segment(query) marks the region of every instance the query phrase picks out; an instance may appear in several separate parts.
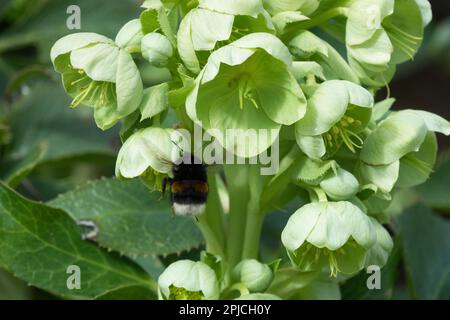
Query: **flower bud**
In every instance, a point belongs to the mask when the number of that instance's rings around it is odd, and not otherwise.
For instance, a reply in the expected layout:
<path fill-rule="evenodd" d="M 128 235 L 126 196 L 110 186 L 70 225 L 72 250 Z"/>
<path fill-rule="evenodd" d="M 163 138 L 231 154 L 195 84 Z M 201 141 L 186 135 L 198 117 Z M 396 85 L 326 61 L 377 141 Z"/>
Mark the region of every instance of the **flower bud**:
<path fill-rule="evenodd" d="M 196 262 L 189 260 L 180 260 L 170 264 L 160 276 L 158 280 L 158 295 L 161 300 L 213 300 L 219 298 L 219 285 L 214 271 L 209 266 L 202 262 Z"/>
<path fill-rule="evenodd" d="M 242 283 L 250 292 L 262 292 L 266 290 L 270 284 L 273 278 L 273 273 L 271 269 L 268 265 L 261 263 L 254 259 L 242 260 L 234 269 L 233 274 L 234 281 Z"/>
<path fill-rule="evenodd" d="M 157 67 L 163 67 L 167 65 L 168 61 L 173 55 L 173 49 L 171 44 L 167 37 L 161 34 L 157 33 L 149 33 L 142 38 L 141 49 L 143 57 L 153 65 Z"/>

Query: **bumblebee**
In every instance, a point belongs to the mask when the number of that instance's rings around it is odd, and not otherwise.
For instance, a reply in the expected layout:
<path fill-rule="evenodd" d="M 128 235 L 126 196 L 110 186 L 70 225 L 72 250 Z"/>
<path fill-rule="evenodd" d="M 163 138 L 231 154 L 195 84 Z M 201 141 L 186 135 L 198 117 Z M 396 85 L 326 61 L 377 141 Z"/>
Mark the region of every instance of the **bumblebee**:
<path fill-rule="evenodd" d="M 170 197 L 174 214 L 183 216 L 190 215 L 196 216 L 202 213 L 205 209 L 209 188 L 207 180 L 206 166 L 200 163 L 195 163 L 195 158 L 191 156 L 183 159 L 189 159 L 189 161 L 182 160 L 179 164 L 173 164 L 172 174 L 172 178 L 166 178 L 163 182 L 163 186 L 162 190 L 164 195 L 168 182 L 170 186 Z"/>

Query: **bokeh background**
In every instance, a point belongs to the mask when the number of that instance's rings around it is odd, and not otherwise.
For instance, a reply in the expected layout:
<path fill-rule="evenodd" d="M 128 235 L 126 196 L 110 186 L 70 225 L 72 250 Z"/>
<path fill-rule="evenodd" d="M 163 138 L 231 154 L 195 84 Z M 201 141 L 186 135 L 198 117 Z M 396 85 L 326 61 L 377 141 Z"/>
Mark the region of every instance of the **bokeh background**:
<path fill-rule="evenodd" d="M 75 4 L 81 7 L 81 31 L 93 31 L 113 38 L 123 24 L 139 15 L 140 0 L 110 0 L 106 1 L 78 0 L 0 0 L 0 179 L 31 199 L 46 201 L 89 180 L 114 174 L 115 155 L 120 144 L 118 137 L 118 127 L 104 133 L 95 127 L 88 108 L 80 108 L 75 111 L 68 109 L 69 100 L 62 90 L 59 77 L 53 71 L 49 57 L 50 48 L 56 40 L 70 32 L 66 26 L 66 10 L 69 5 Z M 396 243 L 392 257 L 383 272 L 383 290 L 369 293 L 364 287 L 366 276 L 362 274 L 341 287 L 343 298 L 352 299 L 379 298 L 399 298 L 450 299 L 450 225 L 448 220 L 450 209 L 450 138 L 439 136 L 440 149 L 439 164 L 430 181 L 418 189 L 402 194 L 398 206 L 392 209 L 395 214 L 401 215 L 390 228 L 395 237 Z M 432 111 L 450 120 L 450 1 L 431 0 L 435 19 L 427 29 L 424 43 L 414 61 L 401 65 L 390 87 L 391 95 L 397 99 L 394 109 L 417 108 Z M 0 299 L 55 299 L 52 295 L 28 286 L 2 269 L 0 264 Z M 262 254 L 269 258 L 279 250 L 277 238 L 288 214 L 271 215 L 265 225 Z M 151 85 L 156 79 L 167 76 L 160 71 L 148 69 L 142 75 L 146 85 Z M 383 98 L 387 91 L 383 91 L 378 94 Z"/>

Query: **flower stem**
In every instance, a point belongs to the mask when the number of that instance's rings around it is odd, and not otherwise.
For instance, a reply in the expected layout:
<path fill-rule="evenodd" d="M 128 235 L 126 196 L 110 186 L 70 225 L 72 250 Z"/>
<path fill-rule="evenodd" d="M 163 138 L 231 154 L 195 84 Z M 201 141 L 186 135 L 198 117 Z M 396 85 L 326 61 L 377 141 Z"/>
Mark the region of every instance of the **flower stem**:
<path fill-rule="evenodd" d="M 326 11 L 308 20 L 290 24 L 285 30 L 284 34 L 282 36 L 282 40 L 290 40 L 296 35 L 298 31 L 310 29 L 317 26 L 322 24 L 327 21 L 337 16 L 344 15 L 345 17 L 348 13 L 349 9 L 344 7 L 337 7 Z"/>
<path fill-rule="evenodd" d="M 263 186 L 258 166 L 251 166 L 249 169 L 249 181 L 248 181 L 250 192 L 250 196 L 247 208 L 247 217 L 243 250 L 242 255 L 242 260 L 247 259 L 254 259 L 258 258 L 259 247 L 264 215 L 261 211 L 260 206 L 260 198 Z"/>
<path fill-rule="evenodd" d="M 242 253 L 244 239 L 244 235 L 247 216 L 246 217 L 249 195 L 249 186 L 247 166 L 243 165 L 225 165 L 224 169 L 227 180 L 230 202 L 229 222 L 228 227 L 227 256 L 229 271 L 240 261 Z"/>
<path fill-rule="evenodd" d="M 219 178 L 214 172 L 208 172 L 208 176 L 209 192 L 207 206 L 204 214 L 198 217 L 198 225 L 205 239 L 207 247 L 207 251 L 213 254 L 219 255 L 223 257 L 225 253 L 225 231 L 223 217 L 223 209 L 220 200 L 217 187 L 217 179 Z"/>

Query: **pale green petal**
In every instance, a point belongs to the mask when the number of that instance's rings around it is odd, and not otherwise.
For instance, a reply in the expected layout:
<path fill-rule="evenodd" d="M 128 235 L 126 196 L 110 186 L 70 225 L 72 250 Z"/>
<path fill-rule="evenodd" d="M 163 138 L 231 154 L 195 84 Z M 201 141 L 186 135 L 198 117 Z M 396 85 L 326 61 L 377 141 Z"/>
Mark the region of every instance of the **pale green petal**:
<path fill-rule="evenodd" d="M 320 186 L 332 200 L 345 200 L 350 198 L 354 196 L 358 192 L 359 186 L 358 180 L 349 172 L 343 169 L 338 168 L 336 172 L 330 174 L 320 182 Z"/>
<path fill-rule="evenodd" d="M 142 56 L 148 61 L 152 64 L 157 67 L 162 67 L 167 65 L 169 59 L 173 54 L 173 49 L 171 44 L 167 37 L 161 34 L 157 33 L 149 33 L 142 38 L 141 46 Z"/>
<path fill-rule="evenodd" d="M 133 19 L 124 25 L 120 30 L 117 35 L 115 39 L 115 43 L 121 48 L 126 48 L 131 51 L 136 51 L 140 50 L 140 43 L 143 36 L 143 32 L 142 32 L 140 19 Z"/>
<path fill-rule="evenodd" d="M 213 52 L 210 56 L 204 70 L 202 78 L 202 85 L 214 79 L 218 75 L 221 64 L 225 64 L 231 66 L 235 66 L 239 65 L 243 63 L 256 52 L 250 49 L 244 49 L 230 45 L 221 48 Z"/>
<path fill-rule="evenodd" d="M 346 88 L 349 95 L 349 103 L 356 106 L 368 108 L 372 108 L 374 104 L 374 99 L 371 93 L 367 90 L 361 86 L 351 82 L 343 80 L 342 82 Z"/>
<path fill-rule="evenodd" d="M 322 80 L 326 80 L 325 79 L 324 71 L 321 65 L 316 62 L 312 61 L 294 61 L 292 66 L 292 74 L 293 74 L 297 81 L 302 81 L 310 75 L 313 75 L 318 78 Z"/>
<path fill-rule="evenodd" d="M 375 185 L 384 192 L 388 193 L 392 190 L 397 181 L 399 176 L 400 162 L 397 160 L 390 164 L 386 165 L 380 165 L 374 166 L 366 164 L 361 162 L 359 167 L 359 171 L 363 179 L 364 183 L 371 183 Z"/>
<path fill-rule="evenodd" d="M 330 250 L 336 250 L 342 247 L 348 240 L 351 236 L 359 245 L 369 248 L 373 245 L 376 239 L 375 231 L 368 217 L 357 207 L 349 202 L 341 201 L 343 202 L 324 202 L 312 203 L 308 210 L 315 210 L 320 212 L 318 220 L 313 229 L 307 238 L 308 242 L 319 248 L 326 248 Z"/>
<path fill-rule="evenodd" d="M 311 232 L 314 228 L 318 220 L 322 210 L 323 204 L 317 203 L 310 203 L 297 210 L 294 214 L 292 214 L 282 232 L 281 237 L 282 242 L 285 248 L 290 251 L 294 251 L 298 249 L 306 240 Z"/>
<path fill-rule="evenodd" d="M 94 119 L 96 124 L 100 129 L 105 130 L 109 129 L 110 128 L 116 124 L 123 117 L 122 115 L 118 113 L 116 104 L 111 104 L 113 105 L 107 105 L 99 107 L 94 108 Z"/>
<path fill-rule="evenodd" d="M 79 33 L 70 34 L 61 38 L 55 42 L 51 49 L 50 55 L 51 59 L 54 64 L 58 56 L 65 54 L 75 49 L 83 48 L 90 44 L 101 43 L 113 44 L 112 40 L 104 36 L 94 33 L 90 33 L 85 32 Z"/>
<path fill-rule="evenodd" d="M 276 14 L 285 11 L 298 11 L 303 14 L 308 15 L 314 12 L 319 6 L 319 0 L 263 0 L 264 5 L 267 10 L 273 14 Z"/>
<path fill-rule="evenodd" d="M 428 130 L 423 120 L 418 116 L 408 111 L 401 111 L 392 114 L 387 118 L 378 124 L 376 128 L 368 137 L 364 143 L 361 153 L 361 160 L 368 164 L 377 165 L 386 165 L 398 160 L 407 154 L 414 151 L 418 151 L 425 138 Z"/>
<path fill-rule="evenodd" d="M 98 81 L 116 82 L 116 76 L 118 65 L 119 53 L 120 49 L 116 46 L 112 44 L 103 43 L 99 43 L 91 46 L 73 50 L 70 56 L 70 62 L 74 68 L 83 70 L 92 79 Z"/>
<path fill-rule="evenodd" d="M 143 97 L 142 101 L 140 105 L 141 116 L 141 120 L 149 119 L 162 112 L 168 109 L 168 97 L 167 95 L 169 90 L 169 86 L 166 82 L 162 84 L 153 86 L 144 90 L 143 93 Z"/>
<path fill-rule="evenodd" d="M 415 0 L 420 9 L 424 26 L 427 26 L 432 20 L 432 11 L 431 6 L 428 0 Z"/>
<path fill-rule="evenodd" d="M 225 1 L 221 0 L 200 0 L 199 7 L 222 13 L 234 15 L 245 15 L 252 16 L 256 18 L 264 9 L 261 0 L 244 0 L 246 1 L 238 0 L 229 0 Z"/>
<path fill-rule="evenodd" d="M 142 99 L 143 89 L 143 85 L 139 71 L 130 54 L 123 50 L 120 50 L 117 63 L 116 85 L 117 107 L 118 112 L 123 116 L 125 116 L 131 113 L 137 109 Z"/>
<path fill-rule="evenodd" d="M 411 188 L 425 182 L 433 171 L 433 168 L 436 162 L 438 148 L 436 136 L 433 132 L 428 132 L 428 133 L 418 152 L 412 152 L 404 156 L 400 161 L 400 174 L 396 186 L 402 188 Z"/>
<path fill-rule="evenodd" d="M 426 126 L 429 131 L 437 132 L 443 134 L 447 136 L 450 135 L 450 122 L 440 116 L 430 112 L 419 110 L 406 109 L 405 112 L 407 111 L 412 113 L 416 115 L 422 119 L 425 123 Z"/>
<path fill-rule="evenodd" d="M 392 63 L 398 64 L 412 59 L 422 43 L 424 28 L 421 10 L 415 1 L 395 1 L 394 14 L 386 18 L 383 23 L 383 27 L 387 32 L 394 47 L 394 51 L 392 55 Z"/>
<path fill-rule="evenodd" d="M 305 136 L 298 134 L 296 129 L 296 141 L 300 149 L 309 157 L 313 159 L 319 159 L 323 157 L 326 153 L 326 147 L 322 136 Z"/>
<path fill-rule="evenodd" d="M 180 57 L 187 69 L 197 75 L 200 71 L 200 65 L 197 57 L 195 51 L 194 46 L 192 40 L 192 35 L 191 24 L 192 14 L 190 11 L 183 19 L 180 24 L 177 34 L 177 42 L 178 52 Z"/>
<path fill-rule="evenodd" d="M 149 167 L 160 173 L 167 174 L 171 172 L 173 165 L 182 155 L 182 151 L 189 150 L 188 139 L 179 132 L 173 129 L 166 129 L 150 127 L 139 131 L 130 136 L 125 142 L 119 152 L 116 164 L 116 175 L 121 177 L 132 178 L 142 175 Z"/>
<path fill-rule="evenodd" d="M 346 112 L 349 101 L 349 94 L 343 81 L 334 80 L 324 82 L 320 85 L 308 102 L 308 106 L 304 118 L 296 123 L 296 134 L 313 136 L 322 134 L 330 130 L 332 126 L 340 120 Z"/>
<path fill-rule="evenodd" d="M 292 57 L 288 49 L 281 40 L 272 34 L 259 32 L 260 33 L 253 33 L 245 36 L 235 41 L 231 45 L 236 47 L 248 49 L 259 48 L 264 50 L 271 55 L 279 60 L 283 61 L 289 68 L 292 64 Z"/>
<path fill-rule="evenodd" d="M 373 225 L 375 229 L 377 238 L 376 242 L 372 248 L 370 248 L 367 254 L 366 263 L 365 262 L 366 267 L 371 265 L 375 265 L 381 268 L 385 265 L 388 259 L 393 247 L 393 241 L 389 233 L 378 221 L 373 218 L 370 218 Z"/>
<path fill-rule="evenodd" d="M 202 262 L 196 262 L 189 260 L 178 260 L 167 267 L 158 279 L 158 284 L 160 295 L 163 295 L 162 299 L 167 299 L 170 294 L 170 287 L 173 286 L 177 288 L 181 288 L 194 293 L 200 291 L 203 297 L 202 298 L 206 300 L 213 300 L 219 298 L 219 285 L 214 271 L 209 266 Z"/>
<path fill-rule="evenodd" d="M 193 9 L 191 15 L 191 33 L 194 49 L 197 51 L 202 50 L 206 50 L 208 51 L 213 49 L 218 41 L 228 40 L 231 34 L 234 20 L 234 16 L 215 12 L 203 9 Z"/>
<path fill-rule="evenodd" d="M 359 0 L 353 2 L 349 12 L 347 25 L 346 26 L 346 43 L 351 46 L 362 44 L 372 38 L 381 25 L 383 19 L 394 12 L 394 0 Z"/>
<path fill-rule="evenodd" d="M 295 11 L 285 11 L 279 13 L 272 17 L 272 20 L 275 27 L 278 33 L 280 34 L 284 33 L 286 26 L 287 26 L 292 23 L 304 21 L 308 20 L 310 19 L 299 12 Z"/>
<path fill-rule="evenodd" d="M 255 77 L 253 78 L 256 86 L 256 90 L 261 104 L 264 111 L 270 119 L 277 123 L 285 125 L 291 125 L 304 117 L 306 110 L 306 99 L 303 93 L 295 79 L 282 62 L 274 59 L 270 56 L 258 52 L 253 58 L 257 58 L 256 55 L 262 55 L 260 64 L 258 64 L 258 69 L 254 71 Z M 262 62 L 267 60 L 267 63 Z"/>
<path fill-rule="evenodd" d="M 362 44 L 355 46 L 348 46 L 348 52 L 352 57 L 363 65 L 370 70 L 381 71 L 380 67 L 381 68 L 386 68 L 391 59 L 394 48 L 388 35 L 383 29 L 377 29 L 375 33 L 369 40 Z"/>

